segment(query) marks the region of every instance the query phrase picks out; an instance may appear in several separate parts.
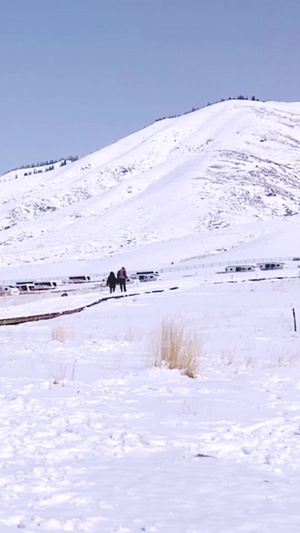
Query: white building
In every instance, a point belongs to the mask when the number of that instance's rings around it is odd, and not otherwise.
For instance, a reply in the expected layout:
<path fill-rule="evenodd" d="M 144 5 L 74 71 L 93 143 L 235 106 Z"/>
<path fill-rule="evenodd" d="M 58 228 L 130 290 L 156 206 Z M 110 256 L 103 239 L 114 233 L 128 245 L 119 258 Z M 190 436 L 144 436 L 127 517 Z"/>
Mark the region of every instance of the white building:
<path fill-rule="evenodd" d="M 158 271 L 138 271 L 140 272 L 133 273 L 130 277 L 131 279 L 136 280 L 143 282 L 150 281 L 154 281 L 160 279 L 161 279 Z"/>
<path fill-rule="evenodd" d="M 285 268 L 285 263 L 281 262 L 264 262 L 262 263 L 258 263 L 257 266 L 260 270 L 272 270 L 281 269 Z"/>
<path fill-rule="evenodd" d="M 256 270 L 256 266 L 252 265 L 229 265 L 225 267 L 225 272 L 243 272 L 254 271 Z"/>

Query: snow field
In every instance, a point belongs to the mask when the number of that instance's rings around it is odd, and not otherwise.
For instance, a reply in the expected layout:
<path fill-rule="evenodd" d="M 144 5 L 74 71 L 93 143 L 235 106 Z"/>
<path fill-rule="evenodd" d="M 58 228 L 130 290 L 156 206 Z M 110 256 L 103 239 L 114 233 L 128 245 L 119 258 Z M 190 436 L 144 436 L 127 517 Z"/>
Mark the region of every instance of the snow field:
<path fill-rule="evenodd" d="M 178 278 L 179 289 L 109 301 L 76 314 L 52 320 L 0 328 L 1 368 L 0 406 L 1 410 L 0 484 L 1 488 L 0 531 L 83 531 L 96 533 L 145 531 L 159 533 L 280 532 L 297 533 L 300 523 L 298 510 L 300 439 L 299 362 L 298 333 L 293 331 L 291 308 L 299 309 L 298 279 L 276 280 L 220 285 L 204 284 L 196 277 L 185 284 Z M 196 379 L 189 378 L 176 371 L 154 368 L 151 350 L 152 335 L 165 319 L 173 319 L 201 340 L 200 372 Z"/>

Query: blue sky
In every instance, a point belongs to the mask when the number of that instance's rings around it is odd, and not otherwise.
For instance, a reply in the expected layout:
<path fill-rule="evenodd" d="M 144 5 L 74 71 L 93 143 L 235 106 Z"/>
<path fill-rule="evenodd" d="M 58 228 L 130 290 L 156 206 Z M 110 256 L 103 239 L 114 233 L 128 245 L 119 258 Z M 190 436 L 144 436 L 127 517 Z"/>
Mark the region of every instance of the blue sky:
<path fill-rule="evenodd" d="M 184 113 L 194 107 L 200 107 L 223 98 L 241 95 L 255 96 L 263 100 L 300 101 L 300 0 L 33 0 L 1 0 L 0 55 L 1 59 L 0 140 L 0 173 L 21 165 L 73 155 L 81 157 L 146 126 L 161 117 Z"/>

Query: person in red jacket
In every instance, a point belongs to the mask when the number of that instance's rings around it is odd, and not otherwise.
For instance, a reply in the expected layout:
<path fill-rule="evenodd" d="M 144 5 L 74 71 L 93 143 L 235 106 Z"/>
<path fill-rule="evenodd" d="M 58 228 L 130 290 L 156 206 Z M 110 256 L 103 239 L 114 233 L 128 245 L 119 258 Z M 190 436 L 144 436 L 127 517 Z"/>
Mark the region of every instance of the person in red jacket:
<path fill-rule="evenodd" d="M 126 292 L 126 283 L 127 275 L 125 267 L 123 267 L 118 271 L 117 276 L 120 287 L 121 292 Z"/>

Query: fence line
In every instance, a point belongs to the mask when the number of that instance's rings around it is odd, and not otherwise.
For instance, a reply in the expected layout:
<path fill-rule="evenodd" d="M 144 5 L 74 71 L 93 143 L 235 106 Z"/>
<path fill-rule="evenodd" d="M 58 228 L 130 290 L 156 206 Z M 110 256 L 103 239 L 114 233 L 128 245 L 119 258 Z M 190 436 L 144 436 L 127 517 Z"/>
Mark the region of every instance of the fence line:
<path fill-rule="evenodd" d="M 300 257 L 273 257 L 269 258 L 260 258 L 242 259 L 230 261 L 224 261 L 205 263 L 201 263 L 190 265 L 179 265 L 175 267 L 164 267 L 158 270 L 160 273 L 176 271 L 192 270 L 196 270 L 200 268 L 208 268 L 224 266 L 231 265 L 238 265 L 243 264 L 248 265 L 252 265 L 256 266 L 257 263 L 266 263 L 287 262 L 300 261 Z"/>

